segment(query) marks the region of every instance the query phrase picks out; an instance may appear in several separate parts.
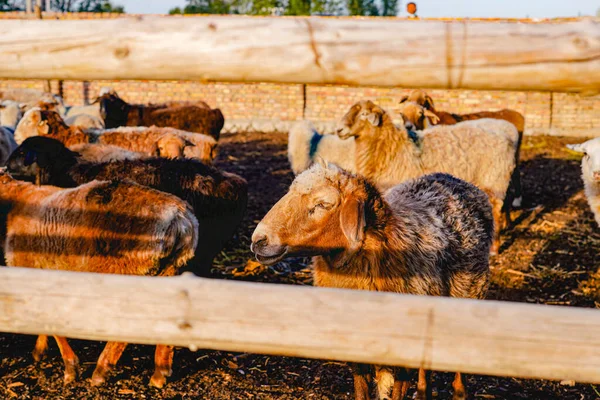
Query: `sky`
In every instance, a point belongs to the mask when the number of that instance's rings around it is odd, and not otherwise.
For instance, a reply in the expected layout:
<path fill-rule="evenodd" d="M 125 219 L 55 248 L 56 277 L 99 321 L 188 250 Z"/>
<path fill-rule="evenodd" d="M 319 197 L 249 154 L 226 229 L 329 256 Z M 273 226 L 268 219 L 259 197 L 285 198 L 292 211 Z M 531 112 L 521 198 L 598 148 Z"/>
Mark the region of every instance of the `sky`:
<path fill-rule="evenodd" d="M 417 15 L 421 17 L 488 17 L 521 18 L 527 17 L 534 18 L 562 17 L 582 15 L 595 15 L 600 6 L 600 0 L 412 0 L 417 3 L 418 9 Z M 185 0 L 113 0 L 115 4 L 124 5 L 127 13 L 167 13 L 170 8 L 185 5 Z M 406 0 L 401 0 L 401 16 L 406 15 L 405 8 Z"/>

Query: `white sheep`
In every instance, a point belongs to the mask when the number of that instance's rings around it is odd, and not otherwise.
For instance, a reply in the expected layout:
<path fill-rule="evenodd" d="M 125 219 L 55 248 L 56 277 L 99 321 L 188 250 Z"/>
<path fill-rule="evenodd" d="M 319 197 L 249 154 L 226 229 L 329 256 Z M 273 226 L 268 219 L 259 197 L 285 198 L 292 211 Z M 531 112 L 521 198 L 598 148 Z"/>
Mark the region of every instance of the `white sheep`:
<path fill-rule="evenodd" d="M 312 122 L 306 121 L 300 121 L 293 125 L 289 132 L 288 139 L 288 158 L 293 172 L 296 175 L 309 168 L 317 158 L 321 158 L 337 165 L 347 170 L 352 171 L 356 171 L 355 158 L 355 144 L 353 139 L 347 140 L 342 140 L 338 137 L 334 135 L 323 135 L 317 132 Z"/>
<path fill-rule="evenodd" d="M 83 129 L 104 129 L 104 122 L 102 118 L 91 115 L 85 114 L 78 114 L 70 116 L 65 118 L 65 123 L 70 126 L 77 126 Z"/>
<path fill-rule="evenodd" d="M 497 252 L 499 248 L 498 232 L 503 223 L 502 209 L 507 190 L 515 164 L 515 142 L 503 134 L 491 133 L 474 124 L 435 127 L 422 132 L 416 143 L 403 126 L 395 126 L 389 114 L 371 101 L 361 101 L 353 106 L 340 122 L 337 133 L 342 139 L 354 137 L 356 142 L 356 159 L 357 171 L 373 181 L 381 188 L 388 188 L 404 181 L 434 172 L 445 172 L 472 183 L 484 190 L 489 196 L 492 203 L 496 225 L 496 237 L 491 251 Z"/>
<path fill-rule="evenodd" d="M 14 132 L 15 129 L 23 115 L 23 106 L 18 102 L 10 100 L 2 100 L 0 103 L 0 126 L 6 127 L 10 129 Z"/>
<path fill-rule="evenodd" d="M 582 171 L 582 179 L 584 183 L 584 189 L 588 203 L 594 215 L 596 223 L 600 226 L 600 138 L 595 138 L 580 144 L 568 144 L 567 147 L 572 150 L 584 154 L 581 165 Z"/>

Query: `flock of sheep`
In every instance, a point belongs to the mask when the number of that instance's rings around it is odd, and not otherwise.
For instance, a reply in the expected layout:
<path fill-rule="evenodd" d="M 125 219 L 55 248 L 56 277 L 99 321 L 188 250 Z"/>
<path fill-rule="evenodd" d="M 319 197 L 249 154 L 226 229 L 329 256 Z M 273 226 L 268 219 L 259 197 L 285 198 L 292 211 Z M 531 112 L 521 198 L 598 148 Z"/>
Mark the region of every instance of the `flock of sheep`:
<path fill-rule="evenodd" d="M 524 125 L 523 115 L 511 110 L 458 115 L 436 110 L 433 99 L 421 90 L 401 100 L 399 113 L 404 123 L 397 126 L 390 114 L 370 100 L 357 102 L 340 120 L 336 135 L 320 135 L 308 121 L 301 121 L 289 132 L 288 155 L 296 180 L 253 231 L 251 250 L 265 266 L 293 256 L 313 256 L 314 285 L 318 286 L 483 299 L 490 281 L 489 256 L 499 251 L 499 231 L 510 222 L 510 207 L 521 205 L 522 193 L 518 163 Z M 113 90 L 103 90 L 91 106 L 67 107 L 60 97 L 48 94 L 35 97 L 0 92 L 0 164 L 7 167 L 0 171 L 3 239 L 1 248 L 7 266 L 13 266 L 136 275 L 171 276 L 187 270 L 208 277 L 213 259 L 238 228 L 247 208 L 248 184 L 242 177 L 212 167 L 224 118 L 219 109 L 211 109 L 205 102 L 176 102 L 146 105 L 127 104 Z M 414 371 L 399 367 L 353 365 L 356 399 L 368 399 L 373 388 L 378 399 L 404 399 Z M 586 154 L 582 167 L 586 193 L 597 220 L 600 224 L 600 139 L 569 147 Z M 108 342 L 92 375 L 92 385 L 103 384 L 124 350 L 127 343 Z M 173 346 L 157 345 L 151 385 L 162 388 L 172 371 Z M 55 337 L 65 364 L 64 380 L 66 384 L 77 378 L 78 360 L 64 337 Z M 418 370 L 417 399 L 431 398 L 428 370 Z M 458 372 L 453 383 L 454 399 L 466 399 L 464 376 Z M 47 337 L 39 336 L 32 356 L 40 361 L 48 347 Z"/>

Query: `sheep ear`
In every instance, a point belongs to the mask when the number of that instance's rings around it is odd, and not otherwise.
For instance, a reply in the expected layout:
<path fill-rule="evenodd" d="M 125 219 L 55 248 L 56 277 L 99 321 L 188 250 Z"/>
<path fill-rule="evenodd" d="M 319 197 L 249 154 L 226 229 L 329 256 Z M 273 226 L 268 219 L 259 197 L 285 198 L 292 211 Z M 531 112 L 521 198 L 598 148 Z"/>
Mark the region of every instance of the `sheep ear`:
<path fill-rule="evenodd" d="M 321 156 L 317 156 L 315 160 L 315 161 L 318 165 L 324 169 L 326 169 L 328 168 L 328 164 L 326 160 L 322 157 Z"/>
<path fill-rule="evenodd" d="M 38 131 L 43 135 L 48 135 L 50 130 L 49 126 L 47 122 L 48 121 L 41 120 L 38 124 Z"/>
<path fill-rule="evenodd" d="M 27 151 L 25 154 L 24 162 L 24 166 L 28 166 L 31 165 L 37 161 L 36 153 L 31 151 Z"/>
<path fill-rule="evenodd" d="M 340 222 L 342 230 L 352 249 L 357 249 L 361 244 L 364 237 L 365 219 L 363 202 L 358 200 L 356 197 L 351 195 L 343 202 L 340 214 Z"/>
<path fill-rule="evenodd" d="M 399 104 L 401 104 L 407 101 L 409 96 L 407 95 L 406 95 L 402 97 L 401 98 L 399 102 Z"/>
<path fill-rule="evenodd" d="M 366 118 L 368 122 L 372 124 L 374 126 L 379 126 L 381 122 L 381 114 L 375 111 L 371 111 L 367 116 Z"/>
<path fill-rule="evenodd" d="M 431 111 L 427 109 L 424 110 L 424 115 L 430 120 L 431 124 L 436 125 L 439 123 L 440 119 L 438 116 Z"/>
<path fill-rule="evenodd" d="M 582 144 L 567 144 L 566 147 L 573 151 L 581 153 L 585 153 L 586 151 L 585 147 L 585 143 L 580 143 Z"/>
<path fill-rule="evenodd" d="M 432 99 L 429 95 L 425 95 L 425 99 L 424 102 L 423 107 L 427 109 L 433 109 L 434 107 L 434 103 Z"/>

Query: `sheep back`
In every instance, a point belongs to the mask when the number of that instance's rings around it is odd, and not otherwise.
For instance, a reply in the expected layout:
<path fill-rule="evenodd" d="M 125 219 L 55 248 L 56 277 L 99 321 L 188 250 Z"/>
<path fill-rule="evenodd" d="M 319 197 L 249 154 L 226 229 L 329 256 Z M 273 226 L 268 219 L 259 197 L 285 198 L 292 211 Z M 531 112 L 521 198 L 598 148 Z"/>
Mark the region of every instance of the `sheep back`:
<path fill-rule="evenodd" d="M 22 187 L 15 197 L 12 209 L 8 212 L 4 247 L 7 264 L 35 268 L 137 275 L 172 275 L 192 257 L 197 243 L 197 221 L 188 205 L 177 197 L 129 182 L 93 181 L 72 189 L 61 189 L 53 187 L 37 187 L 28 183 L 18 183 Z"/>
<path fill-rule="evenodd" d="M 491 205 L 485 193 L 473 185 L 449 175 L 440 173 L 422 176 L 393 187 L 382 196 L 368 184 L 361 183 L 369 197 L 366 204 L 372 204 L 373 209 L 366 208 L 367 219 L 373 218 L 367 226 L 363 249 L 358 251 L 356 257 L 343 266 L 342 272 L 326 258 L 318 256 L 313 259 L 315 285 L 320 286 L 383 291 L 412 294 L 475 298 L 484 298 L 489 282 L 489 252 L 493 236 L 493 222 Z M 382 223 L 382 219 L 387 219 L 388 223 Z"/>
<path fill-rule="evenodd" d="M 293 126 L 288 135 L 288 158 L 293 172 L 296 175 L 309 168 L 318 157 L 335 164 L 346 170 L 352 171 L 356 171 L 355 156 L 355 144 L 354 139 L 343 140 L 336 136 L 332 135 L 322 135 L 318 133 L 312 123 L 308 121 L 300 121 Z"/>

